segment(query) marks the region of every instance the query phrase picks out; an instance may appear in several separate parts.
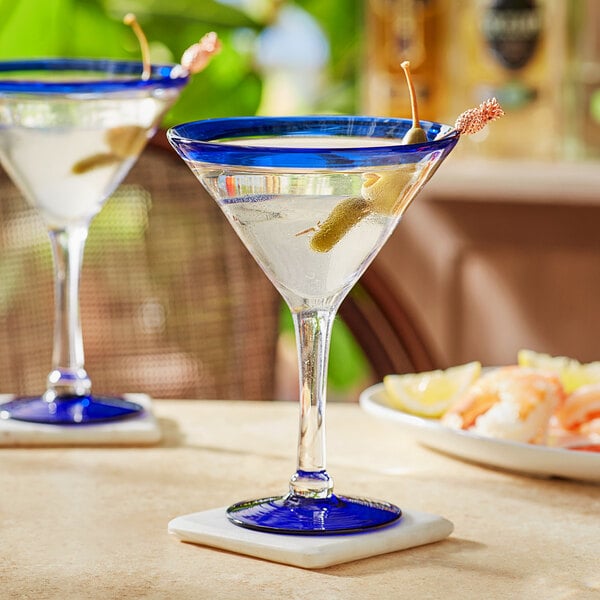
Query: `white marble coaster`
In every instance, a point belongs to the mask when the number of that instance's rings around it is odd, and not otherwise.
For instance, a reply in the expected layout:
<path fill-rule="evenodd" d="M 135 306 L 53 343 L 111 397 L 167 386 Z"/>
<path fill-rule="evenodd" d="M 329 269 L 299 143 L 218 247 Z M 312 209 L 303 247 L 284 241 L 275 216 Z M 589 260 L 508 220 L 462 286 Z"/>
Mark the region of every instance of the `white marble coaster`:
<path fill-rule="evenodd" d="M 225 507 L 174 518 L 168 525 L 168 531 L 182 541 L 213 547 L 277 562 L 310 569 L 317 569 L 439 541 L 449 536 L 453 530 L 453 524 L 444 518 L 430 514 L 403 510 L 403 515 L 397 523 L 384 528 L 361 533 L 324 536 L 287 535 L 266 533 L 244 528 L 233 524 L 227 519 Z"/>
<path fill-rule="evenodd" d="M 122 445 L 149 445 L 159 442 L 161 438 L 161 430 L 152 410 L 152 402 L 150 397 L 144 394 L 130 394 L 123 394 L 124 399 L 143 405 L 144 411 L 139 415 L 117 421 L 73 426 L 67 425 L 61 425 L 41 424 L 8 419 L 0 419 L 0 447 L 63 446 L 99 446 Z M 14 398 L 10 395 L 0 395 L 0 405 Z"/>

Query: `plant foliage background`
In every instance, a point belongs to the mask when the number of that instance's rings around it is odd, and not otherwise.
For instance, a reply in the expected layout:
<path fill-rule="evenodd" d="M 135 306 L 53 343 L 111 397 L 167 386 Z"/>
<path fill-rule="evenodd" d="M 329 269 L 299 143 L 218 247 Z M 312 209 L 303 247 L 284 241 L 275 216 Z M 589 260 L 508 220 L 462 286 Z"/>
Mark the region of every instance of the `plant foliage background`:
<path fill-rule="evenodd" d="M 296 2 L 277 0 L 153 0 L 0 0 L 0 58 L 21 58 L 39 56 L 104 57 L 132 59 L 140 59 L 139 45 L 131 29 L 121 22 L 127 12 L 135 13 L 149 40 L 153 62 L 178 62 L 184 50 L 208 31 L 215 30 L 223 41 L 223 50 L 205 71 L 195 76 L 174 109 L 166 118 L 166 124 L 209 117 L 255 114 L 261 99 L 261 75 L 256 65 L 254 50 L 259 33 L 274 22 L 278 12 L 287 4 L 294 4 L 311 14 L 320 25 L 330 44 L 330 59 L 326 69 L 326 86 L 314 105 L 315 112 L 354 112 L 356 108 L 356 82 L 362 2 L 358 0 L 300 0 Z"/>

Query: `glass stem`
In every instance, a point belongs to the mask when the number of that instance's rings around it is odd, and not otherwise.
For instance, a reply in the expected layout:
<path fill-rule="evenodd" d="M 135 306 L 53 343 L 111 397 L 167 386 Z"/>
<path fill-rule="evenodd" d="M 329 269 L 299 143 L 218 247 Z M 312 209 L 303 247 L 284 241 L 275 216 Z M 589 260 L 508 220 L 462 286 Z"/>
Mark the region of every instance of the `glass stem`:
<path fill-rule="evenodd" d="M 84 368 L 84 356 L 79 304 L 79 283 L 85 243 L 88 232 L 87 226 L 74 226 L 61 229 L 53 229 L 49 230 L 53 253 L 55 273 L 55 322 L 52 370 L 48 377 L 48 386 L 44 399 L 51 401 L 62 396 L 87 396 L 91 390 L 91 382 Z"/>
<path fill-rule="evenodd" d="M 300 390 L 300 414 L 297 470 L 290 480 L 290 492 L 294 495 L 315 498 L 326 498 L 332 495 L 333 481 L 326 471 L 325 420 L 327 369 L 331 332 L 335 314 L 334 310 L 316 309 L 293 313 L 298 355 Z"/>

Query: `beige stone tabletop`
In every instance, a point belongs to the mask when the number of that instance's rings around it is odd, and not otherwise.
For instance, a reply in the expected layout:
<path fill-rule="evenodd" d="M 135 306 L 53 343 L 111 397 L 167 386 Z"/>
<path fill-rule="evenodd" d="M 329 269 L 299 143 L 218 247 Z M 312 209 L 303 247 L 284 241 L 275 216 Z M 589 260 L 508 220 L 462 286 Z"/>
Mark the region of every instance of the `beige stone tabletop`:
<path fill-rule="evenodd" d="M 167 523 L 176 516 L 227 505 L 235 501 L 283 493 L 295 466 L 297 408 L 293 403 L 197 401 L 155 401 L 155 410 L 164 432 L 163 444 L 146 448 L 49 448 L 0 450 L 0 599 L 305 599 L 500 599 L 591 600 L 600 598 L 600 486 L 558 479 L 538 479 L 468 464 L 424 448 L 390 422 L 377 420 L 353 404 L 330 404 L 327 410 L 328 468 L 340 493 L 365 495 L 394 502 L 402 507 L 442 515 L 453 522 L 456 530 L 446 541 L 319 570 L 312 571 L 180 542 L 167 534 Z"/>

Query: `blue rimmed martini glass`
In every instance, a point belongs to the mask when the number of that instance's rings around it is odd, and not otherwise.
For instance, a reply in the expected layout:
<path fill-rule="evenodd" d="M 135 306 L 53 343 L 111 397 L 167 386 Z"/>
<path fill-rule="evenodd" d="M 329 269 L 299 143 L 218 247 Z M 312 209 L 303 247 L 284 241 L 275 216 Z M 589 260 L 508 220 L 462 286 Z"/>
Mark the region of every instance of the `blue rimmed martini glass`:
<path fill-rule="evenodd" d="M 84 247 L 90 222 L 133 165 L 148 140 L 155 132 L 164 114 L 177 98 L 189 79 L 179 66 L 152 66 L 149 76 L 143 75 L 142 63 L 123 61 L 75 59 L 33 59 L 0 62 L 0 160 L 3 167 L 31 205 L 36 208 L 47 226 L 52 246 L 55 269 L 55 327 L 52 364 L 46 391 L 39 396 L 15 399 L 0 406 L 0 417 L 44 423 L 80 424 L 121 418 L 141 413 L 141 406 L 118 397 L 105 397 L 92 394 L 91 381 L 85 370 L 78 295 L 80 274 Z"/>
<path fill-rule="evenodd" d="M 261 118 L 248 117 L 191 122 L 171 128 L 168 135 L 172 145 L 223 210 L 232 227 L 287 303 L 295 323 L 300 379 L 300 415 L 297 468 L 290 481 L 288 494 L 238 503 L 228 509 L 229 520 L 239 525 L 258 530 L 292 534 L 330 534 L 366 530 L 392 523 L 402 515 L 399 508 L 389 503 L 334 494 L 332 479 L 326 470 L 325 429 L 326 375 L 331 328 L 338 306 L 392 232 L 408 205 L 455 145 L 459 135 L 449 127 L 435 123 L 422 123 L 430 142 L 404 146 L 402 139 L 413 123 L 408 120 L 361 117 L 317 117 Z"/>

